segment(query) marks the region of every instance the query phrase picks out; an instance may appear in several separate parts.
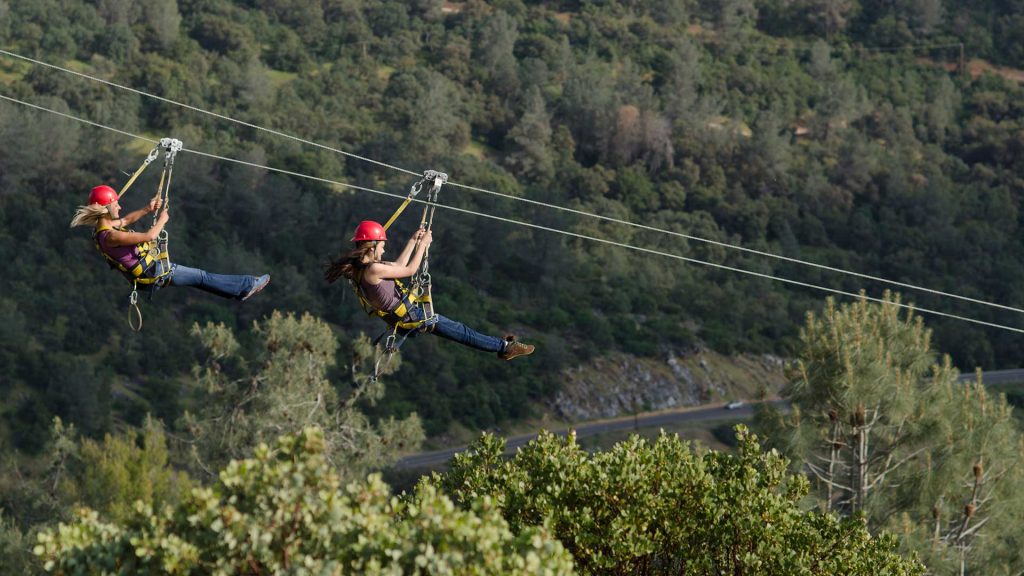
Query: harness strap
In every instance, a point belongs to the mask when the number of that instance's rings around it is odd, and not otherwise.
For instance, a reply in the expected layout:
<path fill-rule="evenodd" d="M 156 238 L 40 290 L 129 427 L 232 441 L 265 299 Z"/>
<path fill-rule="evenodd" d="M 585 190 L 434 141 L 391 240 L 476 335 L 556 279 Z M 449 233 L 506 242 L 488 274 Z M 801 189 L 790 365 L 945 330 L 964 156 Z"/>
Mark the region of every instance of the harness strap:
<path fill-rule="evenodd" d="M 162 286 L 166 278 L 170 273 L 169 254 L 165 251 L 161 252 L 156 246 L 156 242 L 152 241 L 143 242 L 135 245 L 135 249 L 138 261 L 134 267 L 128 268 L 102 250 L 99 240 L 99 235 L 105 231 L 115 230 L 129 232 L 129 230 L 107 226 L 101 226 L 94 232 L 95 245 L 97 249 L 104 257 L 110 267 L 119 270 L 131 283 L 146 286 L 156 285 Z M 158 266 L 155 274 L 149 274 L 156 264 L 163 264 Z"/>
<path fill-rule="evenodd" d="M 361 284 L 363 274 L 361 271 L 351 283 L 362 308 L 370 315 L 375 315 L 385 321 L 389 326 L 404 330 L 413 330 L 421 328 L 429 319 L 413 321 L 404 320 L 411 310 L 422 302 L 430 302 L 430 296 L 423 297 L 406 288 L 402 282 L 396 279 L 395 284 L 401 301 L 393 310 L 387 311 L 376 309 L 362 291 Z"/>
<path fill-rule="evenodd" d="M 386 336 L 384 351 L 386 355 L 385 366 L 389 365 L 393 356 L 408 337 L 416 331 L 425 332 L 432 331 L 438 320 L 433 310 L 429 269 L 429 252 L 425 252 L 420 271 L 414 275 L 411 289 L 405 287 L 399 280 L 395 279 L 395 283 L 400 296 L 400 304 L 392 311 L 377 311 L 365 296 L 361 286 L 363 271 L 350 281 L 362 308 L 369 314 L 381 317 L 389 326 L 374 341 L 374 347 Z M 424 208 L 420 224 L 420 229 L 431 230 L 438 193 L 442 185 L 447 182 L 447 174 L 427 169 L 422 178 L 412 185 L 408 196 L 386 222 L 383 227 L 385 231 L 391 226 L 420 192 L 424 183 L 431 182 L 432 186 L 428 194 L 428 203 Z M 417 305 L 423 310 L 424 320 L 404 321 L 405 316 Z M 370 382 L 376 382 L 380 373 L 383 356 L 378 356 Z"/>
<path fill-rule="evenodd" d="M 160 146 L 158 145 L 151 150 L 142 164 L 129 179 L 121 189 L 118 194 L 119 198 L 125 194 L 126 192 L 135 181 L 148 166 L 151 162 L 157 158 L 159 154 Z"/>

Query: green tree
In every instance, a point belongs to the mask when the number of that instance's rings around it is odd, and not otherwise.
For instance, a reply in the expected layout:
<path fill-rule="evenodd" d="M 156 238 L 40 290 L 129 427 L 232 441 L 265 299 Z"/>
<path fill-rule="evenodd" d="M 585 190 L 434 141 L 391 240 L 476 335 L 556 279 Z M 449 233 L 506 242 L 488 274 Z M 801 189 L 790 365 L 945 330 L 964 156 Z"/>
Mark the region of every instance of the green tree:
<path fill-rule="evenodd" d="M 506 138 L 513 144 L 504 162 L 514 173 L 533 179 L 546 179 L 552 177 L 554 168 L 551 147 L 552 131 L 544 99 L 537 87 L 531 87 L 527 94 L 525 109 L 517 125 L 510 130 Z"/>
<path fill-rule="evenodd" d="M 385 93 L 385 115 L 396 132 L 396 140 L 401 146 L 401 154 L 422 161 L 430 161 L 462 147 L 469 142 L 469 125 L 463 117 L 465 105 L 459 88 L 442 75 L 430 70 L 418 69 L 414 72 L 398 74 L 391 78 Z"/>
<path fill-rule="evenodd" d="M 571 68 L 563 89 L 561 114 L 567 123 L 577 144 L 577 151 L 582 157 L 581 162 L 588 165 L 606 158 L 613 136 L 616 124 L 615 120 L 616 98 L 612 73 L 609 65 L 592 56 Z"/>
<path fill-rule="evenodd" d="M 738 451 L 735 455 L 711 451 L 700 455 L 674 435 L 663 433 L 654 444 L 635 436 L 605 452 L 590 455 L 577 444 L 573 435 L 564 439 L 546 433 L 519 450 L 509 462 L 502 459 L 506 442 L 486 433 L 465 452 L 456 455 L 441 482 L 455 500 L 465 506 L 485 495 L 497 501 L 513 531 L 544 523 L 573 555 L 582 574 L 728 574 L 751 573 L 778 574 L 814 573 L 827 574 L 921 574 L 921 565 L 898 556 L 893 536 L 872 537 L 858 519 L 841 520 L 832 514 L 802 511 L 797 503 L 808 492 L 807 478 L 787 473 L 788 462 L 775 452 L 762 452 L 755 436 L 737 426 Z"/>
<path fill-rule="evenodd" d="M 142 20 L 148 29 L 145 38 L 151 37 L 155 42 L 157 49 L 168 50 L 177 42 L 179 35 L 179 28 L 182 20 L 178 9 L 177 0 L 154 0 L 142 4 Z"/>
<path fill-rule="evenodd" d="M 899 297 L 887 295 L 884 305 L 863 300 L 837 307 L 830 299 L 820 317 L 811 313 L 802 332 L 800 354 L 783 395 L 793 404 L 788 418 L 768 410 L 759 416 L 773 441 L 811 475 L 822 509 L 852 516 L 863 515 L 872 529 L 888 529 L 906 534 L 907 549 L 918 552 L 932 570 L 949 570 L 962 565 L 983 573 L 1021 570 L 1020 559 L 1002 554 L 1020 516 L 1022 500 L 1017 496 L 1024 485 L 1024 476 L 1014 463 L 1022 441 L 1004 398 L 991 398 L 979 384 L 961 384 L 948 356 L 939 364 L 931 345 L 931 333 L 914 313 L 901 314 Z"/>
<path fill-rule="evenodd" d="M 757 20 L 758 10 L 755 2 L 751 0 L 723 0 L 718 6 L 716 26 L 717 30 L 721 35 L 721 41 L 718 47 L 726 54 L 735 54 L 740 51 L 740 47 L 751 35 Z"/>
<path fill-rule="evenodd" d="M 518 36 L 517 22 L 504 11 L 496 10 L 481 26 L 474 49 L 474 59 L 478 62 L 480 71 L 485 75 L 485 79 L 498 94 L 504 97 L 508 97 L 516 93 L 519 89 L 518 63 L 513 52 Z"/>
<path fill-rule="evenodd" d="M 137 19 L 141 6 L 129 0 L 98 0 L 97 5 L 97 10 L 100 16 L 105 20 L 108 25 L 121 24 L 133 24 Z"/>
<path fill-rule="evenodd" d="M 192 333 L 201 341 L 209 356 L 205 366 L 195 368 L 197 404 L 202 407 L 198 413 L 185 415 L 183 426 L 192 435 L 197 463 L 207 470 L 248 454 L 258 444 L 271 441 L 280 433 L 296 433 L 309 426 L 317 426 L 325 430 L 326 454 L 346 475 L 360 476 L 370 469 L 387 465 L 397 457 L 397 451 L 416 449 L 424 436 L 419 418 L 414 414 L 402 420 L 388 417 L 374 426 L 356 405 L 363 400 L 374 402 L 383 395 L 383 384 L 357 372 L 363 364 L 373 361 L 373 348 L 365 338 L 354 345 L 352 393 L 342 400 L 327 376 L 327 369 L 334 365 L 337 342 L 328 325 L 307 314 L 300 317 L 275 313 L 254 326 L 253 336 L 261 340 L 260 347 L 244 355 L 232 330 L 221 324 L 194 325 Z M 398 367 L 393 364 L 383 374 Z"/>
<path fill-rule="evenodd" d="M 935 435 L 941 440 L 915 475 L 904 475 L 910 480 L 896 489 L 899 501 L 915 503 L 887 522 L 894 531 L 902 532 L 903 550 L 916 552 L 933 571 L 945 573 L 1017 573 L 1024 565 L 1018 528 L 1024 515 L 1020 491 L 1024 483 L 1024 473 L 1020 471 L 1019 460 L 1024 441 L 1005 398 L 992 396 L 982 383 L 979 375 L 977 382 L 962 383 L 947 379 L 936 392 L 935 402 L 943 409 Z"/>
<path fill-rule="evenodd" d="M 0 0 L 0 41 L 6 41 L 9 33 L 9 18 L 10 8 L 8 2 L 5 0 Z"/>
<path fill-rule="evenodd" d="M 117 436 L 106 434 L 102 443 L 87 439 L 82 439 L 60 482 L 59 492 L 62 499 L 70 505 L 87 506 L 97 511 L 106 519 L 117 522 L 124 521 L 133 514 L 137 501 L 157 508 L 176 503 L 191 486 L 187 476 L 171 467 L 166 437 L 162 424 L 148 416 L 140 435 L 133 430 Z"/>
<path fill-rule="evenodd" d="M 28 576 L 43 573 L 39 562 L 32 556 L 30 540 L 18 527 L 15 523 L 5 516 L 0 508 L 0 564 L 7 573 Z"/>
<path fill-rule="evenodd" d="M 534 527 L 513 533 L 492 501 L 483 497 L 468 511 L 460 510 L 434 487 L 424 484 L 404 500 L 395 498 L 377 476 L 345 486 L 328 459 L 328 442 L 322 430 L 309 429 L 279 438 L 274 448 L 259 445 L 253 458 L 229 463 L 213 487 L 193 490 L 180 505 L 159 510 L 141 505 L 130 519 L 122 524 L 102 522 L 95 512 L 84 508 L 74 522 L 43 533 L 34 552 L 46 560 L 46 569 L 58 574 L 111 575 L 128 573 L 146 575 L 305 573 L 389 575 L 406 574 L 557 575 L 573 573 L 571 557 L 546 529 Z"/>

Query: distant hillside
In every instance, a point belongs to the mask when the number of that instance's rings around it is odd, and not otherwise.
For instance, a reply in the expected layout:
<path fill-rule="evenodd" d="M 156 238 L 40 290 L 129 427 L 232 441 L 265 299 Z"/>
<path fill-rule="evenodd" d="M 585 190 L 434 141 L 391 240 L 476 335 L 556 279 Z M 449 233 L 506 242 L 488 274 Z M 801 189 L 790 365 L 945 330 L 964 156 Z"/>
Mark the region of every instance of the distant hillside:
<path fill-rule="evenodd" d="M 0 254 L 6 266 L 0 284 L 0 432 L 4 445 L 32 453 L 45 446 L 54 414 L 93 437 L 153 414 L 172 427 L 195 404 L 193 367 L 208 360 L 189 331 L 194 323 L 221 322 L 243 334 L 274 310 L 309 313 L 330 323 L 342 343 L 330 378 L 342 395 L 350 390 L 353 339 L 382 329 L 358 309 L 347 287 L 324 283 L 321 266 L 346 248 L 354 225 L 365 218 L 388 219 L 399 200 L 327 184 L 326 179 L 404 195 L 416 178 L 357 156 L 409 170 L 440 169 L 452 175 L 440 203 L 541 228 L 446 210 L 438 211 L 431 269 L 439 311 L 491 334 L 513 333 L 539 346 L 537 355 L 511 365 L 427 336 L 410 341 L 381 401 L 365 408 L 375 417 L 419 413 L 432 435 L 456 424 L 481 429 L 534 416 L 532 407 L 571 397 L 574 372 L 594 390 L 614 390 L 631 371 L 682 384 L 677 401 L 718 397 L 711 380 L 689 384 L 664 364 L 672 353 L 698 346 L 726 357 L 787 355 L 807 311 L 820 307 L 826 289 L 881 296 L 883 283 L 800 264 L 798 260 L 1017 307 L 1024 303 L 1024 246 L 1020 241 L 1024 88 L 997 75 L 963 76 L 917 59 L 948 65 L 959 61 L 959 47 L 998 66 L 1024 68 L 1020 15 L 997 2 L 841 3 L 831 9 L 792 2 L 419 2 L 161 1 L 140 3 L 42 0 L 0 3 L 0 45 L 3 49 L 335 148 L 347 156 L 9 56 L 0 56 L 0 88 L 3 94 L 122 131 L 118 133 L 5 101 L 0 104 Z M 215 272 L 272 272 L 268 292 L 242 306 L 182 290 L 165 290 L 144 304 L 146 329 L 131 335 L 125 323 L 129 287 L 96 256 L 88 231 L 67 229 L 72 212 L 95 183 L 122 184 L 148 147 L 122 133 L 182 138 L 189 150 L 243 160 L 247 166 L 185 152 L 174 167 L 173 258 Z M 934 317 L 936 345 L 964 369 L 1016 367 L 1021 361 L 1017 334 L 947 317 Z M 996 324 L 1017 321 L 1005 311 L 901 287 L 914 305 Z M 571 402 L 578 411 L 600 413 L 618 401 L 609 393 Z M 417 225 L 413 209 L 392 228 L 391 254 Z M 125 204 L 134 210 L 157 184 L 154 172 L 141 178 Z M 581 235 L 683 257 L 685 261 L 589 240 Z M 651 390 L 652 405 L 670 397 Z"/>

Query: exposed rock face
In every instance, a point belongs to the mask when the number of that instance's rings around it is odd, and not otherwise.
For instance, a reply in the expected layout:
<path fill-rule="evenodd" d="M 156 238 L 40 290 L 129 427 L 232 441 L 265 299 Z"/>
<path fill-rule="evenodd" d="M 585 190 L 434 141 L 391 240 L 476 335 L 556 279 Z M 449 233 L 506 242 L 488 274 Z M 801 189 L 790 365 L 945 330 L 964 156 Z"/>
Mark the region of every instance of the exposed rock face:
<path fill-rule="evenodd" d="M 641 411 L 649 411 L 705 404 L 718 401 L 757 397 L 764 389 L 770 396 L 778 393 L 784 382 L 784 361 L 778 357 L 749 355 L 726 357 L 701 348 L 681 353 L 671 353 L 663 360 L 617 354 L 594 359 L 591 363 L 566 370 L 564 387 L 553 399 L 552 407 L 560 416 L 569 420 L 586 420 L 615 417 Z"/>

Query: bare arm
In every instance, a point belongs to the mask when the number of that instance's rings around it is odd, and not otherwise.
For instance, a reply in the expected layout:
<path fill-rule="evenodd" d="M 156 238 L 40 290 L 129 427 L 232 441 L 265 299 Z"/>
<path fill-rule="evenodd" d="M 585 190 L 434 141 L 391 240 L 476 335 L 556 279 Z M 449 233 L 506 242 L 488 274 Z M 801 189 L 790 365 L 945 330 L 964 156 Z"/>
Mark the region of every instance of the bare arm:
<path fill-rule="evenodd" d="M 420 228 L 409 240 L 404 248 L 393 264 L 404 266 L 408 265 L 417 242 L 422 238 L 425 231 Z"/>
<path fill-rule="evenodd" d="M 136 244 L 156 239 L 160 232 L 164 227 L 169 217 L 167 210 L 162 210 L 159 215 L 156 223 L 147 232 L 129 232 L 117 230 L 111 230 L 108 234 L 106 241 L 108 245 L 113 247 Z M 143 209 L 138 212 L 144 212 Z"/>
<path fill-rule="evenodd" d="M 366 281 L 372 284 L 375 284 L 384 279 L 392 279 L 409 277 L 416 272 L 420 265 L 426 250 L 432 242 L 431 231 L 425 231 L 422 235 L 420 243 L 416 245 L 412 256 L 404 265 L 399 262 L 387 263 L 374 263 L 367 268 L 365 275 Z"/>
<path fill-rule="evenodd" d="M 162 203 L 162 200 L 158 194 L 152 198 L 146 207 L 127 214 L 121 218 L 112 221 L 112 225 L 120 227 L 128 226 L 134 223 L 144 216 L 157 211 L 160 207 Z"/>
<path fill-rule="evenodd" d="M 149 213 L 148 209 L 144 208 L 130 213 L 117 220 L 113 220 L 112 224 L 119 227 L 129 226 L 141 218 Z"/>

